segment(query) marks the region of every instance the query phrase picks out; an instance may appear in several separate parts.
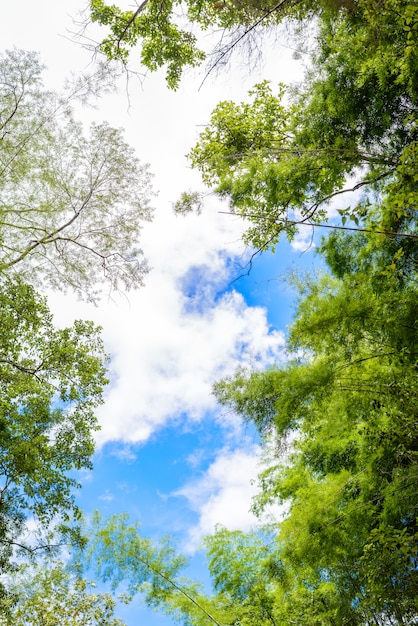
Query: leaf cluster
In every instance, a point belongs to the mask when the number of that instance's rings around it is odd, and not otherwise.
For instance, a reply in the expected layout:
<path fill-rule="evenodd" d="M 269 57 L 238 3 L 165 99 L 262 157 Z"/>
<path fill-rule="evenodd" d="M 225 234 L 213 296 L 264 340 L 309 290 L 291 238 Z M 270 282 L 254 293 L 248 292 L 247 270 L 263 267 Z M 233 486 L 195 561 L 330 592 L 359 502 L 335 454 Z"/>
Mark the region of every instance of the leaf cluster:
<path fill-rule="evenodd" d="M 100 337 L 100 329 L 89 322 L 76 321 L 70 328 L 55 329 L 45 299 L 38 295 L 34 288 L 18 280 L 2 280 L 0 296 L 0 312 L 2 323 L 0 338 L 0 385 L 1 391 L 0 414 L 0 547 L 2 573 L 14 566 L 11 560 L 14 546 L 32 554 L 43 548 L 43 541 L 26 541 L 22 535 L 24 521 L 30 516 L 42 528 L 47 528 L 50 523 L 60 521 L 60 528 L 63 532 L 72 519 L 81 516 L 75 502 L 74 489 L 79 485 L 72 471 L 91 467 L 91 457 L 94 451 L 93 432 L 99 428 L 93 411 L 102 401 L 103 388 L 107 382 L 106 373 L 106 359 Z"/>
<path fill-rule="evenodd" d="M 411 624 L 416 621 L 417 547 L 416 481 L 418 476 L 417 401 L 418 336 L 416 264 L 398 255 L 399 266 L 396 273 L 384 272 L 393 251 L 376 236 L 334 234 L 320 249 L 333 270 L 308 284 L 302 283 L 299 307 L 289 335 L 289 349 L 295 356 L 286 367 L 268 369 L 265 373 L 238 373 L 236 377 L 219 383 L 215 388 L 218 399 L 258 426 L 262 435 L 279 439 L 292 437 L 291 453 L 282 458 L 269 454 L 270 465 L 261 473 L 259 494 L 254 509 L 259 512 L 272 503 L 287 503 L 289 513 L 279 525 L 276 542 L 284 578 L 272 578 L 278 585 L 276 610 L 279 624 L 303 619 L 314 624 Z"/>

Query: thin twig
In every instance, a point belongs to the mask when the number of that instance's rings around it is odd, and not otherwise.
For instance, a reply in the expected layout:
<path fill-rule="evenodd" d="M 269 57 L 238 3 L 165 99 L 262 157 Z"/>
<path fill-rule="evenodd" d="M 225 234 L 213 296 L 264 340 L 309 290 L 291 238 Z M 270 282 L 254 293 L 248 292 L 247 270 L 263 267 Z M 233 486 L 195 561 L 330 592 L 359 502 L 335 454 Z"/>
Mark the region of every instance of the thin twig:
<path fill-rule="evenodd" d="M 290 1 L 288 0 L 281 0 L 281 1 L 274 6 L 274 7 L 267 11 L 247 29 L 229 46 L 220 55 L 216 60 L 214 64 L 210 67 L 200 85 L 198 90 L 200 90 L 208 77 L 226 55 L 230 53 L 237 44 L 243 39 L 274 12 L 278 10 L 284 5 Z M 296 0 L 296 4 L 300 1 Z"/>

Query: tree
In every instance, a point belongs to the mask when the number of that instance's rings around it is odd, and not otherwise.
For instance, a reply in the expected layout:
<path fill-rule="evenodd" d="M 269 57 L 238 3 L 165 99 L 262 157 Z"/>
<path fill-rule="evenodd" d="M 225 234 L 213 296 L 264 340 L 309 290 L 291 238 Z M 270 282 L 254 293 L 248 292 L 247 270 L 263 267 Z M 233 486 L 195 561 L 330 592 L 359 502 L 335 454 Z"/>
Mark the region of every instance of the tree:
<path fill-rule="evenodd" d="M 190 0 L 180 8 L 180 2 L 145 0 L 134 10 L 125 11 L 116 5 L 110 5 L 102 0 L 90 0 L 90 20 L 106 28 L 107 33 L 95 48 L 109 59 L 126 63 L 132 48 L 139 46 L 139 59 L 143 66 L 153 71 L 162 66 L 167 66 L 167 81 L 170 87 L 177 88 L 184 66 L 196 66 L 205 59 L 205 53 L 197 46 L 196 29 L 222 31 L 219 45 L 215 51 L 211 69 L 226 60 L 237 45 L 257 32 L 276 27 L 284 22 L 293 25 L 296 37 L 299 31 L 303 45 L 307 28 L 313 32 L 316 26 L 325 27 L 332 34 L 337 33 L 338 44 L 339 34 L 344 33 L 344 43 L 359 62 L 357 76 L 374 74 L 382 79 L 380 87 L 388 87 L 387 78 L 396 91 L 396 74 L 412 88 L 416 70 L 416 53 L 415 49 L 417 20 L 416 6 L 407 0 L 361 0 L 355 3 L 351 0 L 321 0 L 317 2 L 310 0 L 259 0 L 208 2 L 200 0 Z M 317 42 L 320 53 L 329 53 L 333 47 L 332 39 L 320 32 Z M 347 89 L 351 84 L 342 81 L 341 85 Z M 344 62 L 350 63 L 350 59 L 343 57 Z"/>
<path fill-rule="evenodd" d="M 337 195 L 348 194 L 347 204 L 351 203 L 350 192 L 363 189 L 363 198 L 343 212 L 343 221 L 351 217 L 357 226 L 365 214 L 372 215 L 370 206 L 377 195 L 386 211 L 376 214 L 373 228 L 387 231 L 387 222 L 405 215 L 409 220 L 418 200 L 412 172 L 416 171 L 417 131 L 416 50 L 410 46 L 417 41 L 418 16 L 411 4 L 379 2 L 374 13 L 372 2 L 358 2 L 355 9 L 319 21 L 317 48 L 312 57 L 312 64 L 305 81 L 293 95 L 289 106 L 283 104 L 284 87 L 275 95 L 269 84 L 261 83 L 250 92 L 251 101 L 245 103 L 221 102 L 214 111 L 208 126 L 201 134 L 199 141 L 189 155 L 192 165 L 201 171 L 204 182 L 229 201 L 232 211 L 243 216 L 251 225 L 246 234 L 245 241 L 258 249 L 274 246 L 282 231 L 293 237 L 296 223 L 318 222 L 327 218 L 327 206 Z M 348 178 L 354 179 L 354 183 L 347 183 Z"/>
<path fill-rule="evenodd" d="M 355 6 L 350 0 L 322 0 L 316 3 L 309 0 L 225 0 L 209 2 L 198 0 L 190 0 L 184 5 L 178 1 L 166 0 L 162 3 L 154 0 L 145 0 L 134 10 L 125 11 L 116 5 L 110 5 L 102 0 L 90 0 L 90 20 L 106 28 L 108 34 L 93 49 L 103 54 L 107 59 L 119 61 L 126 64 L 132 49 L 139 47 L 139 60 L 144 67 L 152 71 L 167 65 L 166 79 L 170 88 L 177 88 L 185 67 L 199 65 L 206 59 L 206 53 L 199 48 L 196 32 L 209 29 L 222 34 L 213 54 L 214 60 L 209 71 L 219 64 L 225 63 L 236 46 L 256 33 L 278 25 L 287 20 L 305 23 L 320 16 L 338 16 L 339 12 L 346 11 L 354 12 Z M 88 24 L 84 24 L 83 33 Z"/>
<path fill-rule="evenodd" d="M 122 286 L 128 289 L 140 285 L 147 268 L 138 241 L 143 221 L 151 218 L 149 205 L 150 177 L 146 166 L 140 165 L 132 150 L 124 141 L 120 130 L 114 129 L 105 123 L 92 125 L 89 138 L 85 137 L 82 125 L 74 120 L 68 101 L 46 90 L 41 81 L 41 67 L 36 55 L 20 51 L 10 51 L 0 57 L 0 238 L 2 243 L 0 257 L 0 273 L 10 276 L 16 274 L 32 281 L 44 281 L 59 289 L 71 288 L 80 295 L 94 301 L 105 283 L 112 289 Z"/>
<path fill-rule="evenodd" d="M 263 435 L 278 441 L 292 440 L 290 454 L 280 460 L 274 444 L 270 447 L 270 465 L 261 475 L 255 510 L 259 511 L 272 502 L 286 502 L 290 511 L 278 528 L 277 551 L 280 562 L 278 588 L 283 622 L 339 625 L 346 624 L 414 624 L 418 614 L 416 601 L 418 528 L 416 515 L 417 439 L 417 319 L 416 242 L 410 243 L 408 253 L 392 257 L 393 242 L 383 243 L 380 236 L 350 236 L 335 234 L 321 247 L 333 273 L 300 284 L 301 300 L 289 337 L 289 347 L 293 356 L 287 366 L 256 373 L 239 372 L 237 376 L 217 384 L 216 393 L 219 400 L 256 424 Z"/>
<path fill-rule="evenodd" d="M 250 100 L 244 103 L 222 102 L 216 107 L 207 126 L 189 155 L 192 166 L 200 170 L 204 182 L 219 196 L 228 200 L 233 213 L 243 216 L 250 225 L 244 240 L 258 251 L 274 246 L 283 232 L 293 238 L 297 224 L 315 224 L 326 220 L 329 205 L 337 196 L 347 198 L 347 208 L 340 210 L 343 224 L 350 218 L 358 228 L 365 215 L 375 218 L 368 224 L 371 229 L 387 232 L 409 223 L 417 204 L 416 182 L 418 126 L 417 58 L 418 14 L 415 6 L 408 2 L 361 0 L 355 3 L 342 3 L 338 11 L 334 2 L 327 11 L 317 2 L 318 17 L 315 46 L 310 57 L 310 66 L 302 85 L 287 90 L 281 85 L 277 93 L 265 82 L 257 85 L 249 92 Z M 182 212 L 191 206 L 181 200 L 176 207 Z M 295 12 L 302 10 L 302 3 L 296 3 Z M 360 196 L 351 196 L 353 191 L 362 192 Z"/>
<path fill-rule="evenodd" d="M 122 620 L 114 617 L 114 610 L 116 602 L 109 593 L 99 593 L 94 591 L 95 584 L 70 574 L 61 562 L 53 562 L 48 564 L 22 568 L 18 575 L 14 577 L 10 587 L 18 601 L 8 615 L 4 614 L 0 617 L 1 626 L 70 626 L 125 626 Z"/>
<path fill-rule="evenodd" d="M 189 155 L 192 166 L 200 170 L 204 181 L 220 196 L 229 200 L 231 211 L 244 217 L 250 224 L 244 240 L 258 250 L 274 247 L 283 231 L 292 239 L 298 223 L 318 223 L 327 218 L 328 204 L 337 196 L 347 194 L 349 207 L 341 210 L 343 222 L 351 218 L 358 227 L 365 214 L 372 215 L 371 205 L 378 198 L 386 210 L 378 212 L 372 227 L 377 230 L 388 231 L 387 222 L 405 215 L 409 219 L 417 201 L 415 178 L 417 146 L 417 122 L 418 12 L 410 0 L 326 0 L 318 2 L 284 0 L 278 3 L 256 1 L 203 3 L 199 0 L 188 0 L 187 11 L 189 22 L 201 28 L 222 28 L 234 33 L 231 38 L 237 43 L 259 26 L 276 26 L 286 20 L 294 26 L 295 46 L 303 46 L 305 29 L 311 29 L 314 41 L 305 80 L 300 86 L 287 91 L 288 104 L 284 104 L 284 86 L 277 94 L 265 83 L 257 84 L 250 93 L 250 103 L 221 102 L 214 111 L 208 126 Z M 101 0 L 91 0 L 91 19 L 105 26 L 111 32 L 98 47 L 109 58 L 127 61 L 130 48 L 140 42 L 142 63 L 151 70 L 168 63 L 169 85 L 177 86 L 184 64 L 197 64 L 199 52 L 190 28 L 180 29 L 174 17 L 176 3 L 146 0 L 134 11 L 124 11 Z M 200 194 L 186 193 L 175 207 L 182 214 L 194 205 L 200 210 Z M 234 44 L 227 43 L 218 60 L 227 57 Z M 356 196 L 353 205 L 350 192 L 363 190 L 360 202 Z"/>
<path fill-rule="evenodd" d="M 27 554 L 36 554 L 44 549 L 53 550 L 51 543 L 45 536 L 51 523 L 54 522 L 54 537 L 61 541 L 60 534 L 81 542 L 81 535 L 73 524 L 80 516 L 80 511 L 75 502 L 74 489 L 80 486 L 74 471 L 91 467 L 91 457 L 94 451 L 93 432 L 99 428 L 93 411 L 102 401 L 102 391 L 106 382 L 106 361 L 100 336 L 100 330 L 90 322 L 76 321 L 71 328 L 55 329 L 45 299 L 38 295 L 33 288 L 17 278 L 12 280 L 2 277 L 0 293 L 0 314 L 1 318 L 0 345 L 0 574 L 14 569 L 14 557 L 19 549 Z M 36 535 L 30 535 L 25 527 L 28 517 L 37 529 Z"/>
<path fill-rule="evenodd" d="M 216 618 L 209 613 L 210 608 L 206 604 L 200 585 L 185 578 L 181 574 L 188 561 L 183 555 L 176 552 L 173 542 L 169 537 L 164 538 L 159 544 L 155 544 L 148 538 L 141 536 L 139 523 L 131 523 L 127 514 L 115 515 L 103 520 L 99 512 L 95 512 L 90 525 L 85 531 L 89 540 L 86 552 L 76 556 L 77 567 L 94 567 L 97 576 L 104 582 L 110 582 L 114 591 L 123 582 L 127 587 L 127 594 L 132 598 L 138 594 L 148 606 L 161 610 L 176 617 L 197 613 L 201 624 L 218 624 Z"/>
<path fill-rule="evenodd" d="M 186 558 L 176 550 L 172 539 L 166 538 L 157 544 L 140 534 L 140 524 L 130 523 L 127 515 L 115 516 L 104 519 L 96 512 L 91 525 L 86 529 L 89 539 L 87 552 L 80 556 L 85 567 L 93 566 L 98 577 L 105 582 L 110 582 L 114 591 L 123 582 L 132 600 L 137 594 L 147 606 L 169 615 L 187 626 L 224 626 L 232 624 L 250 626 L 256 623 L 262 626 L 271 625 L 274 600 L 273 588 L 269 579 L 269 567 L 274 546 L 270 535 L 260 533 L 246 534 L 239 532 L 230 533 L 224 529 L 218 529 L 215 535 L 206 539 L 207 552 L 209 559 L 209 570 L 214 583 L 215 593 L 211 595 L 205 593 L 202 585 L 185 577 L 182 572 L 187 564 Z"/>

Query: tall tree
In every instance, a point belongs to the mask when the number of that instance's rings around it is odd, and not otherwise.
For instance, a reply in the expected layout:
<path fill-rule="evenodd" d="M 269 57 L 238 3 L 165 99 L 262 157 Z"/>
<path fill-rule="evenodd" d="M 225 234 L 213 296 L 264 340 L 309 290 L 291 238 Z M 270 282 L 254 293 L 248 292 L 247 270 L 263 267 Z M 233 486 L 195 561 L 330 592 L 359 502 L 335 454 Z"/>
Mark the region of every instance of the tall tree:
<path fill-rule="evenodd" d="M 287 91 L 282 85 L 277 91 L 265 82 L 258 84 L 249 92 L 249 101 L 241 103 L 221 102 L 215 109 L 207 126 L 189 155 L 192 166 L 200 170 L 205 184 L 221 197 L 228 200 L 233 213 L 243 216 L 250 225 L 244 240 L 258 250 L 274 246 L 283 232 L 293 238 L 297 224 L 319 223 L 327 219 L 329 205 L 336 198 L 348 202 L 341 211 L 343 224 L 351 218 L 354 228 L 360 227 L 363 216 L 373 217 L 368 228 L 384 232 L 402 232 L 402 225 L 409 225 L 418 201 L 416 186 L 418 123 L 417 67 L 418 13 L 416 6 L 407 1 L 361 0 L 355 3 L 330 3 L 328 11 L 319 3 L 308 12 L 304 3 L 296 3 L 294 17 L 305 17 L 316 12 L 315 44 L 310 57 L 310 65 L 302 84 Z M 187 195 L 176 205 L 179 211 L 190 209 L 198 196 Z"/>
<path fill-rule="evenodd" d="M 41 67 L 36 55 L 21 51 L 10 51 L 0 56 L 0 239 L 2 243 L 0 255 L 0 273 L 10 275 L 17 273 L 27 280 L 44 281 L 60 289 L 71 288 L 80 295 L 94 300 L 105 284 L 110 289 L 134 287 L 141 284 L 147 267 L 138 243 L 143 222 L 150 219 L 150 177 L 147 167 L 141 165 L 131 149 L 123 139 L 121 131 L 104 124 L 93 124 L 87 138 L 81 124 L 75 121 L 68 100 L 46 90 L 41 81 Z"/>
<path fill-rule="evenodd" d="M 277 542 L 282 574 L 280 580 L 288 618 L 299 624 L 307 604 L 315 611 L 307 622 L 315 624 L 414 624 L 418 614 L 416 600 L 418 551 L 418 532 L 416 510 L 416 486 L 418 474 L 417 404 L 418 390 L 416 382 L 418 335 L 416 265 L 416 243 L 405 253 L 392 254 L 393 242 L 383 245 L 381 237 L 333 235 L 321 248 L 333 272 L 301 285 L 301 299 L 295 321 L 290 329 L 289 346 L 294 355 L 287 366 L 251 374 L 241 372 L 234 378 L 219 383 L 216 388 L 218 398 L 255 424 L 271 441 L 270 466 L 261 475 L 261 490 L 255 507 L 258 511 L 271 502 L 286 502 L 290 511 L 279 527 Z M 281 460 L 277 458 L 275 441 L 292 441 L 290 453 Z"/>
<path fill-rule="evenodd" d="M 283 101 L 285 91 L 282 86 L 276 95 L 270 85 L 261 82 L 250 93 L 250 101 L 244 103 L 222 102 L 215 108 L 208 126 L 189 155 L 192 165 L 201 171 L 204 182 L 229 201 L 232 211 L 243 216 L 251 225 L 246 234 L 246 241 L 258 249 L 274 246 L 282 231 L 293 237 L 296 223 L 317 222 L 326 219 L 328 206 L 333 199 L 344 194 L 349 208 L 343 212 L 343 221 L 351 217 L 357 226 L 364 215 L 373 215 L 372 205 L 376 195 L 386 210 L 379 211 L 370 227 L 384 231 L 389 231 L 395 219 L 406 217 L 407 223 L 417 204 L 415 173 L 416 169 L 418 104 L 415 75 L 417 63 L 410 43 L 418 38 L 418 16 L 408 17 L 409 5 L 405 7 L 397 29 L 392 26 L 394 8 L 387 5 L 384 9 L 375 43 L 371 44 L 377 26 L 371 19 L 363 23 L 358 16 L 345 17 L 335 21 L 322 21 L 318 37 L 318 49 L 312 59 L 312 67 L 304 82 L 286 107 Z M 354 197 L 354 206 L 350 192 L 363 190 L 363 198 Z M 402 28 L 403 21 L 411 21 L 410 31 Z"/>
<path fill-rule="evenodd" d="M 91 457 L 94 451 L 93 434 L 98 427 L 94 412 L 102 400 L 102 391 L 106 382 L 106 360 L 98 328 L 90 322 L 76 321 L 71 328 L 55 329 L 45 300 L 19 279 L 14 280 L 2 278 L 0 294 L 0 390 L 0 572 L 5 573 L 14 567 L 14 557 L 19 549 L 28 555 L 52 548 L 44 537 L 52 521 L 58 538 L 63 532 L 78 541 L 81 537 L 76 529 L 72 529 L 72 522 L 81 516 L 75 501 L 74 489 L 80 486 L 74 471 L 91 467 Z M 27 519 L 32 519 L 32 524 L 37 532 L 30 534 L 26 526 Z"/>

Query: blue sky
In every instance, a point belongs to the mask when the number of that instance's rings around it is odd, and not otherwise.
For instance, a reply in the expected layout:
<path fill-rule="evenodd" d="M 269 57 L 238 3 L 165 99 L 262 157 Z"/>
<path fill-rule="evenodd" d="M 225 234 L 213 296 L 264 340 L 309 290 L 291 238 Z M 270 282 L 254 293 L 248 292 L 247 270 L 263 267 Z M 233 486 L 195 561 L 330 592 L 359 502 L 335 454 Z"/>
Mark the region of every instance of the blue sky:
<path fill-rule="evenodd" d="M 96 456 L 94 471 L 84 484 L 79 501 L 86 513 L 98 508 L 104 515 L 129 511 L 133 519 L 140 521 L 144 535 L 157 539 L 168 532 L 178 538 L 180 548 L 186 549 L 191 562 L 190 574 L 207 583 L 204 554 L 194 549 L 199 545 L 194 538 L 196 534 L 200 537 L 201 519 L 205 502 L 218 498 L 219 502 L 213 504 L 214 513 L 219 515 L 218 521 L 233 527 L 249 528 L 247 512 L 250 500 L 247 492 L 250 488 L 248 477 L 256 478 L 257 469 L 256 460 L 258 438 L 252 426 L 238 427 L 236 423 L 223 424 L 216 409 L 198 420 L 190 421 L 186 413 L 178 416 L 156 431 L 143 443 L 129 445 L 119 442 L 107 442 Z M 243 297 L 249 307 L 264 307 L 270 330 L 285 330 L 292 318 L 295 295 L 294 290 L 283 280 L 286 272 L 297 269 L 304 270 L 314 268 L 313 253 L 294 252 L 284 241 L 275 254 L 267 253 L 257 259 L 250 274 L 235 280 L 235 268 L 223 291 L 237 290 Z M 252 470 L 238 486 L 235 495 L 243 500 L 239 513 L 242 523 L 222 507 L 222 482 L 227 483 L 226 498 L 234 491 L 228 489 L 228 456 L 232 463 L 241 462 Z M 191 301 L 186 309 L 202 311 L 210 304 L 199 294 L 205 288 L 201 268 L 186 272 L 182 287 Z M 169 618 L 153 614 L 136 604 L 128 607 L 121 607 L 120 614 L 130 624 L 144 623 L 152 626 L 173 624 Z M 221 481 L 208 478 L 217 463 L 221 472 Z M 214 301 L 222 295 L 218 292 L 212 295 Z M 193 300 L 199 301 L 194 308 Z M 239 473 L 243 465 L 238 465 Z"/>
<path fill-rule="evenodd" d="M 253 84 L 266 77 L 275 82 L 292 82 L 303 75 L 300 66 L 291 58 L 291 51 L 275 42 L 266 48 L 265 62 L 250 73 L 238 58 L 226 72 L 207 80 L 201 90 L 202 71 L 188 72 L 178 92 L 168 92 L 161 74 L 147 77 L 143 82 L 131 81 L 128 94 L 122 80 L 117 93 L 101 98 L 96 107 L 76 111 L 85 124 L 103 120 L 125 129 L 125 136 L 143 162 L 149 162 L 158 194 L 153 200 L 156 211 L 154 221 L 144 227 L 141 243 L 152 269 L 142 290 L 104 300 L 96 307 L 79 301 L 70 294 L 50 293 L 48 297 L 58 325 L 65 325 L 80 317 L 93 320 L 102 325 L 106 348 L 111 356 L 110 383 L 104 404 L 97 413 L 103 430 L 99 433 L 93 473 L 82 473 L 79 502 L 87 515 L 96 508 L 107 514 L 127 512 L 142 524 L 144 534 L 157 539 L 168 532 L 176 535 L 180 546 L 191 556 L 193 573 L 204 576 L 202 553 L 197 551 L 203 535 L 212 531 L 216 523 L 246 530 L 256 521 L 249 511 L 259 460 L 258 438 L 253 430 L 216 404 L 210 388 L 215 380 L 233 373 L 239 365 L 260 368 L 284 359 L 285 333 L 293 315 L 294 293 L 283 279 L 289 271 L 311 269 L 315 264 L 310 229 L 300 234 L 293 246 L 283 240 L 275 254 L 265 253 L 255 259 L 249 276 L 241 269 L 251 253 L 241 244 L 242 223 L 231 216 L 219 213 L 227 208 L 209 194 L 202 216 L 175 217 L 171 206 L 184 189 L 203 189 L 198 173 L 191 171 L 185 157 L 214 106 L 222 99 L 243 99 Z M 91 70 L 91 54 L 71 41 L 72 17 L 86 5 L 81 0 L 1 3 L 0 33 L 4 48 L 14 46 L 39 51 L 48 70 L 45 77 L 48 84 L 58 89 L 70 73 Z M 134 606 L 120 609 L 129 626 L 172 624 L 170 620 Z"/>

